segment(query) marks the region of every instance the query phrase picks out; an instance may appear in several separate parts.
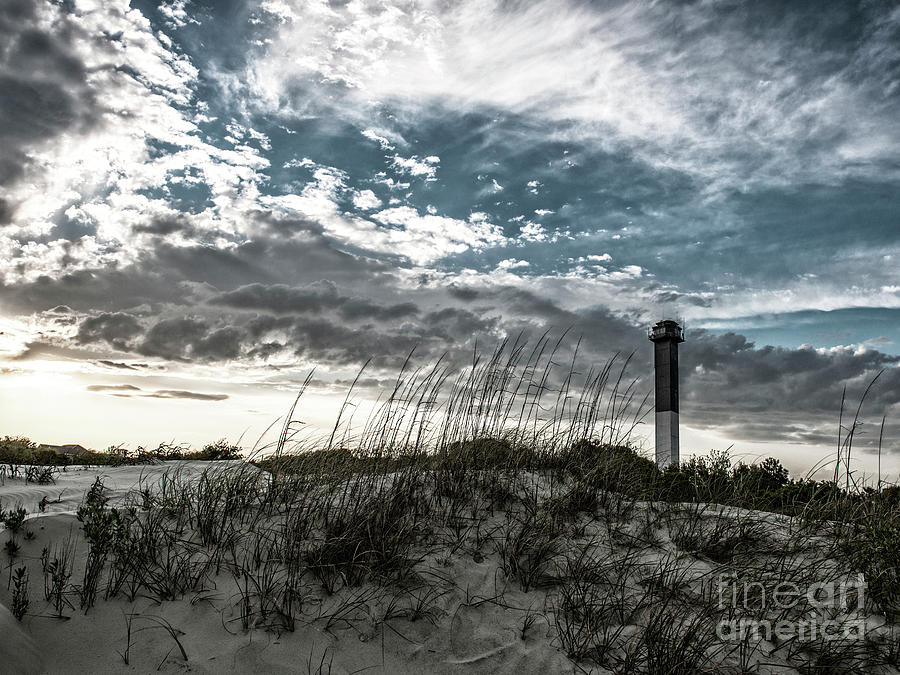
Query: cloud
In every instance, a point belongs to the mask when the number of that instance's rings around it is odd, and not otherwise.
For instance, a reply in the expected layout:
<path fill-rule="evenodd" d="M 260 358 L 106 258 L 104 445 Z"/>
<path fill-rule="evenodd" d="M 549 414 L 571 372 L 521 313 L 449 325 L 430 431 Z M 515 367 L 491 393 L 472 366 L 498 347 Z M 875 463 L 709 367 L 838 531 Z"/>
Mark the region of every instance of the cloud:
<path fill-rule="evenodd" d="M 415 155 L 409 158 L 405 158 L 398 155 L 393 158 L 392 163 L 394 167 L 403 173 L 418 177 L 423 177 L 427 180 L 431 181 L 436 180 L 436 174 L 438 165 L 440 161 L 439 157 L 435 156 L 429 156 L 421 159 Z"/>
<path fill-rule="evenodd" d="M 166 399 L 179 399 L 205 401 L 221 401 L 229 398 L 228 394 L 210 394 L 179 390 L 158 390 L 152 393 L 144 394 L 146 397 Z"/>
<path fill-rule="evenodd" d="M 339 250 L 305 221 L 275 218 L 269 214 L 250 214 L 260 231 L 255 239 L 233 247 L 221 249 L 200 244 L 177 246 L 161 243 L 143 252 L 137 262 L 127 266 L 102 265 L 71 272 L 0 284 L 0 307 L 11 313 L 28 313 L 48 310 L 62 303 L 81 313 L 112 305 L 119 310 L 143 305 L 158 306 L 177 298 L 190 305 L 199 301 L 193 297 L 198 284 L 227 291 L 253 282 L 272 283 L 283 280 L 300 285 L 327 278 L 335 282 L 362 285 L 384 283 L 392 276 L 389 266 L 371 259 L 352 255 Z M 304 265 L 296 265 L 302 258 Z"/>
<path fill-rule="evenodd" d="M 135 397 L 167 399 L 176 399 L 206 401 L 220 401 L 229 399 L 228 394 L 212 394 L 181 390 L 157 390 L 150 392 L 145 392 L 139 387 L 129 384 L 119 384 L 115 385 L 90 385 L 86 387 L 87 391 L 101 393 L 109 393 L 117 397 L 124 398 Z"/>
<path fill-rule="evenodd" d="M 497 265 L 497 269 L 504 270 L 508 270 L 525 268 L 530 267 L 530 262 L 523 260 L 516 260 L 512 258 L 500 261 Z"/>
<path fill-rule="evenodd" d="M 72 360 L 76 361 L 89 360 L 97 355 L 89 350 L 72 347 L 65 345 L 38 339 L 26 343 L 23 350 L 10 359 L 16 361 L 65 360 Z"/>
<path fill-rule="evenodd" d="M 0 231 L 0 250 L 14 262 L 3 272 L 7 282 L 34 280 L 103 263 L 125 266 L 142 255 L 139 235 L 178 236 L 235 230 L 231 210 L 256 190 L 255 185 L 268 162 L 260 157 L 258 149 L 245 144 L 229 150 L 207 142 L 189 110 L 203 105 L 193 92 L 198 72 L 191 60 L 139 12 L 120 0 L 95 4 L 5 2 L 0 19 L 0 42 L 9 48 L 0 53 L 0 75 L 6 95 L 0 103 L 0 143 L 5 147 L 0 188 L 4 226 Z M 178 212 L 182 201 L 206 205 L 189 220 Z M 260 145 L 259 137 L 250 129 L 245 134 Z"/>
<path fill-rule="evenodd" d="M 246 310 L 269 311 L 278 314 L 316 314 L 335 310 L 344 318 L 353 320 L 368 319 L 377 319 L 383 321 L 390 321 L 419 314 L 419 308 L 412 302 L 400 303 L 384 306 L 363 298 L 341 295 L 336 285 L 330 282 L 319 282 L 305 287 L 292 287 L 282 284 L 267 285 L 256 283 L 241 287 L 210 299 L 209 304 Z"/>
<path fill-rule="evenodd" d="M 383 151 L 391 151 L 395 149 L 395 145 L 391 141 L 391 140 L 384 135 L 380 135 L 378 131 L 371 129 L 365 129 L 360 133 L 368 139 L 378 143 Z M 392 132 L 381 130 L 381 134 L 389 135 Z"/>
<path fill-rule="evenodd" d="M 836 441 L 841 402 L 846 388 L 846 414 L 850 415 L 877 374 L 883 371 L 866 398 L 865 419 L 888 413 L 900 404 L 900 358 L 871 349 L 848 347 L 825 349 L 758 346 L 741 335 L 730 333 L 718 336 L 698 330 L 689 332 L 687 341 L 681 348 L 683 410 L 691 425 L 700 428 L 720 428 L 737 440 Z M 878 440 L 860 435 L 859 443 L 863 445 Z"/>
<path fill-rule="evenodd" d="M 190 237 L 196 233 L 195 228 L 183 214 L 175 214 L 171 215 L 161 215 L 153 217 L 146 223 L 137 223 L 133 228 L 135 233 L 140 234 L 149 234 L 161 236 L 176 234 L 181 234 Z"/>
<path fill-rule="evenodd" d="M 96 392 L 128 392 L 141 391 L 141 388 L 128 384 L 119 384 L 117 385 L 90 385 L 85 388 L 89 391 Z"/>
<path fill-rule="evenodd" d="M 424 111 L 438 104 L 470 111 L 484 108 L 543 118 L 558 125 L 558 136 L 588 138 L 608 146 L 627 142 L 650 165 L 680 168 L 718 188 L 756 183 L 783 184 L 787 174 L 831 181 L 842 175 L 875 175 L 891 169 L 900 129 L 891 120 L 899 89 L 882 85 L 897 72 L 899 14 L 884 5 L 844 5 L 815 10 L 761 2 L 750 5 L 681 3 L 601 5 L 571 2 L 541 2 L 511 5 L 500 1 L 444 3 L 423 0 L 394 6 L 351 4 L 332 8 L 322 2 L 291 3 L 291 17 L 279 22 L 271 45 L 251 64 L 249 76 L 259 101 L 279 111 L 305 93 L 298 83 L 319 78 L 344 84 L 343 96 L 363 108 L 369 100 Z M 853 39 L 835 41 L 835 27 Z"/>
<path fill-rule="evenodd" d="M 226 306 L 238 309 L 270 311 L 277 314 L 290 313 L 320 313 L 325 309 L 334 306 L 339 296 L 335 284 L 328 282 L 321 282 L 305 287 L 292 287 L 282 284 L 267 285 L 259 283 L 249 284 L 209 299 L 210 304 Z"/>
<path fill-rule="evenodd" d="M 114 348 L 119 349 L 124 349 L 129 341 L 143 331 L 142 327 L 138 320 L 132 315 L 119 312 L 105 313 L 87 318 L 80 324 L 76 340 L 82 344 L 104 341 Z"/>
<path fill-rule="evenodd" d="M 424 265 L 461 252 L 502 245 L 508 242 L 500 229 L 483 213 L 471 213 L 466 220 L 421 212 L 411 206 L 397 206 L 383 209 L 366 217 L 356 216 L 342 211 L 338 203 L 348 193 L 346 173 L 334 167 L 318 166 L 313 173 L 313 180 L 298 193 L 267 196 L 259 198 L 266 206 L 285 214 L 317 223 L 325 234 L 341 243 L 366 252 L 394 258 L 399 257 L 407 259 L 417 265 Z"/>
<path fill-rule="evenodd" d="M 382 206 L 382 202 L 375 194 L 372 190 L 362 190 L 353 196 L 353 203 L 356 208 L 362 210 L 371 210 L 379 208 Z"/>
<path fill-rule="evenodd" d="M 146 367 L 146 364 L 132 364 L 121 362 L 117 362 L 109 360 L 100 360 L 96 363 L 111 368 L 122 370 L 137 370 L 142 367 Z"/>
<path fill-rule="evenodd" d="M 5 47 L 0 53 L 0 88 L 5 93 L 0 100 L 0 143 L 5 148 L 0 162 L 0 186 L 9 185 L 23 176 L 30 162 L 27 150 L 36 141 L 44 142 L 70 129 L 88 130 L 102 112 L 87 81 L 88 71 L 74 44 L 77 27 L 64 15 L 53 16 L 54 12 L 49 6 L 25 0 L 11 0 L 0 7 L 0 41 Z M 4 199 L 4 212 L 0 221 L 8 222 L 14 210 L 13 205 Z"/>
<path fill-rule="evenodd" d="M 382 224 L 401 227 L 389 229 L 385 237 L 384 250 L 396 250 L 418 264 L 425 264 L 449 255 L 470 250 L 477 250 L 506 243 L 506 239 L 501 230 L 480 213 L 471 214 L 467 220 L 463 220 L 429 214 L 423 215 L 411 207 L 404 206 L 385 209 L 374 214 L 372 218 Z"/>
<path fill-rule="evenodd" d="M 147 356 L 154 356 L 172 360 L 211 360 L 215 361 L 235 359 L 241 354 L 241 333 L 234 326 L 212 327 L 204 320 L 187 317 L 164 319 L 154 324 L 146 333 L 136 348 L 137 353 Z"/>
<path fill-rule="evenodd" d="M 897 361 L 887 352 L 894 319 L 844 341 L 836 312 L 792 332 L 829 349 L 762 346 L 750 337 L 761 314 L 900 307 L 896 231 L 900 11 L 875 2 L 811 8 L 780 3 L 667 3 L 507 2 L 500 0 L 240 3 L 241 22 L 226 8 L 181 2 L 135 7 L 123 0 L 100 3 L 6 1 L 0 11 L 0 199 L 0 315 L 17 323 L 3 335 L 3 352 L 27 368 L 63 358 L 109 374 L 147 368 L 291 387 L 300 368 L 316 363 L 327 378 L 374 358 L 374 367 L 388 369 L 415 347 L 424 359 L 448 353 L 448 363 L 463 363 L 474 349 L 514 335 L 570 330 L 588 364 L 634 351 L 638 375 L 651 372 L 644 326 L 666 313 L 733 335 L 693 332 L 683 350 L 685 415 L 697 428 L 725 429 L 736 438 L 818 442 L 826 438 L 844 385 L 855 398 L 879 369 L 887 369 L 869 398 L 874 409 L 896 411 Z"/>

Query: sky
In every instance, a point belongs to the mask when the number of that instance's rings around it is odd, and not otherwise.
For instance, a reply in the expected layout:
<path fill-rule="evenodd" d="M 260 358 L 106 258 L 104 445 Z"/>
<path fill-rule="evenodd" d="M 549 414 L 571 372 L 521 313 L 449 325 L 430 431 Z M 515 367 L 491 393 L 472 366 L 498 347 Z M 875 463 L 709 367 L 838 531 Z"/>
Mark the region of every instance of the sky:
<path fill-rule="evenodd" d="M 652 352 L 645 330 L 662 317 L 678 318 L 688 330 L 681 352 L 682 454 L 729 448 L 738 457 L 776 456 L 800 475 L 836 445 L 842 396 L 854 410 L 868 383 L 884 370 L 866 398 L 857 444 L 858 471 L 873 473 L 880 420 L 886 416 L 882 463 L 888 477 L 900 472 L 900 114 L 900 5 L 893 2 L 611 2 L 463 0 L 171 0 L 5 0 L 0 6 L 0 416 L 0 433 L 97 447 L 252 438 L 285 412 L 309 371 L 316 370 L 299 415 L 310 425 L 324 424 L 362 364 L 371 359 L 361 395 L 374 398 L 414 347 L 417 360 L 459 362 L 509 336 L 580 335 L 580 358 L 589 365 L 634 352 L 629 372 L 649 389 Z"/>

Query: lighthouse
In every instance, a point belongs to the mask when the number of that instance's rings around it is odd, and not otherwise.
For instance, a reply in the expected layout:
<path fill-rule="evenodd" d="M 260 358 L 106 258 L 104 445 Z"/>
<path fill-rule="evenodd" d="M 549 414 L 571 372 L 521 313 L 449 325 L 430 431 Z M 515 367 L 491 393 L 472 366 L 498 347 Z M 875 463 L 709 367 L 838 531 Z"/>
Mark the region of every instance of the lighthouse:
<path fill-rule="evenodd" d="M 679 406 L 678 369 L 678 344 L 684 341 L 684 332 L 677 322 L 672 320 L 664 320 L 657 323 L 650 329 L 648 337 L 654 344 L 655 378 L 655 423 L 656 461 L 660 470 L 679 463 Z"/>

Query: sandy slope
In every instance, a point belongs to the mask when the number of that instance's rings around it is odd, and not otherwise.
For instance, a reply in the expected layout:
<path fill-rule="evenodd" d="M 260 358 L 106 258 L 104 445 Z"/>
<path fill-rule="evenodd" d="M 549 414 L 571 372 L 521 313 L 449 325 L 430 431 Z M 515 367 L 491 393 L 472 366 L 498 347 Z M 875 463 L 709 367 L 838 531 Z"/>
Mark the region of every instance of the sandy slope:
<path fill-rule="evenodd" d="M 64 622 L 46 615 L 26 617 L 21 627 L 5 609 L 0 617 L 4 631 L 0 664 L 16 663 L 9 671 L 0 665 L 0 672 L 92 673 L 141 672 L 168 672 L 230 673 L 305 673 L 311 661 L 313 673 L 323 660 L 332 673 L 374 672 L 395 673 L 457 673 L 462 665 L 471 673 L 572 672 L 572 664 L 544 640 L 522 640 L 519 634 L 521 613 L 489 605 L 457 606 L 452 615 L 439 618 L 450 631 L 438 630 L 426 619 L 393 621 L 390 630 L 378 631 L 366 625 L 365 613 L 355 613 L 353 626 L 339 623 L 325 630 L 323 623 L 298 624 L 296 632 L 278 635 L 260 630 L 243 633 L 233 610 L 234 599 L 229 578 L 219 578 L 222 589 L 160 604 L 142 598 L 133 603 L 120 600 L 101 602 L 85 615 L 77 611 L 65 612 L 72 617 Z M 126 645 L 126 612 L 165 619 L 184 633 L 180 638 L 190 661 L 184 662 L 172 637 L 149 621 L 135 621 L 129 666 L 121 658 Z M 493 592 L 494 565 L 469 563 L 467 570 L 445 570 L 465 577 L 468 590 L 476 596 L 489 597 Z M 36 540 L 27 544 L 27 555 L 38 555 L 44 539 L 64 537 L 74 522 L 70 516 L 54 516 L 42 520 L 43 527 Z M 327 614 L 342 602 L 336 598 L 310 610 Z M 44 651 L 42 664 L 33 643 L 52 646 Z M 546 624 L 532 630 L 547 630 Z M 514 602 L 514 593 L 506 599 Z"/>
<path fill-rule="evenodd" d="M 40 651 L 29 633 L 13 616 L 6 607 L 0 604 L 0 659 L 0 673 L 20 673 L 24 675 L 44 672 L 44 661 Z"/>
<path fill-rule="evenodd" d="M 392 620 L 388 630 L 375 629 L 363 608 L 349 613 L 346 620 L 298 622 L 295 632 L 242 631 L 235 611 L 236 591 L 234 580 L 223 574 L 215 579 L 215 588 L 177 601 L 158 603 L 148 599 L 99 601 L 86 615 L 76 609 L 65 610 L 66 620 L 57 619 L 41 595 L 40 555 L 43 548 L 73 536 L 79 552 L 72 580 L 77 583 L 81 578 L 87 545 L 80 536 L 80 525 L 74 515 L 87 488 L 101 475 L 115 505 L 130 490 L 152 483 L 176 463 L 155 466 L 77 469 L 60 474 L 55 485 L 43 486 L 7 478 L 0 491 L 4 509 L 22 505 L 29 510 L 29 526 L 36 536 L 30 540 L 21 539 L 22 550 L 15 564 L 29 564 L 32 606 L 21 624 L 0 604 L 0 673 L 198 672 L 203 673 L 272 673 L 321 672 L 448 673 L 461 671 L 476 673 L 572 672 L 572 663 L 546 640 L 521 639 L 522 610 L 537 604 L 542 594 L 507 591 L 504 601 L 510 609 L 484 602 L 497 594 L 496 561 L 461 559 L 434 565 L 433 575 L 456 580 L 434 617 Z M 335 597 L 310 599 L 309 616 L 327 616 L 344 608 L 346 593 Z M 134 620 L 128 665 L 122 658 L 127 642 L 125 614 L 137 614 L 154 618 Z M 155 620 L 164 619 L 177 629 L 189 661 L 183 661 L 178 645 Z M 372 605 L 379 603 L 380 588 L 369 585 L 352 591 Z M 176 467 L 199 475 L 208 463 L 190 462 Z M 60 501 L 47 506 L 45 514 L 33 513 L 42 497 Z M 8 605 L 12 600 L 4 582 L 0 587 L 0 602 Z M 548 631 L 547 623 L 537 622 L 529 631 Z M 9 574 L 8 564 L 2 565 L 3 577 Z"/>
<path fill-rule="evenodd" d="M 52 619 L 52 612 L 34 597 L 39 614 L 27 616 L 21 625 L 0 606 L 0 628 L 5 632 L 0 648 L 0 665 L 0 673 L 85 673 L 156 672 L 243 673 L 298 673 L 315 672 L 324 659 L 323 672 L 339 673 L 370 672 L 397 673 L 456 673 L 463 666 L 468 673 L 572 673 L 572 664 L 545 640 L 521 639 L 522 612 L 483 602 L 495 594 L 495 563 L 468 560 L 435 571 L 448 577 L 458 577 L 471 597 L 470 606 L 453 597 L 452 612 L 430 619 L 394 620 L 385 632 L 369 624 L 364 611 L 351 613 L 352 626 L 340 621 L 326 630 L 324 620 L 298 625 L 296 631 L 279 635 L 260 630 L 242 632 L 236 614 L 233 581 L 225 577 L 216 578 L 217 589 L 177 601 L 159 604 L 147 599 L 101 601 L 86 614 L 69 609 L 67 620 Z M 70 514 L 40 518 L 35 540 L 23 542 L 23 557 L 36 558 L 48 541 L 60 541 L 79 526 Z M 173 639 L 151 621 L 135 620 L 128 666 L 120 655 L 126 648 L 126 613 L 163 618 L 184 633 L 179 637 L 190 660 L 184 662 Z M 325 600 L 309 609 L 312 616 L 329 614 L 341 606 L 344 596 Z M 504 602 L 523 607 L 536 602 L 539 594 L 507 593 Z M 536 634 L 549 628 L 541 622 L 530 630 Z M 361 595 L 378 591 L 372 586 L 357 590 Z M 32 579 L 38 583 L 40 570 L 33 565 Z M 73 579 L 79 579 L 84 565 L 76 567 Z M 34 644 L 49 646 L 40 655 Z M 4 587 L 1 597 L 10 602 Z"/>
<path fill-rule="evenodd" d="M 20 478 L 10 478 L 6 472 L 0 479 L 0 503 L 4 509 L 22 506 L 27 510 L 30 518 L 56 514 L 74 514 L 87 491 L 98 477 L 102 479 L 110 497 L 110 505 L 116 505 L 129 491 L 156 483 L 166 472 L 179 471 L 198 475 L 210 466 L 231 464 L 230 462 L 178 461 L 168 461 L 150 465 L 111 467 L 107 466 L 95 467 L 69 466 L 60 468 L 54 483 L 42 485 L 27 482 Z M 38 503 L 45 497 L 48 501 L 43 514 L 39 513 Z"/>
<path fill-rule="evenodd" d="M 575 665 L 563 652 L 553 625 L 554 599 L 547 587 L 524 592 L 520 584 L 505 578 L 492 543 L 429 552 L 417 567 L 418 578 L 426 583 L 386 587 L 368 583 L 358 587 L 343 586 L 331 596 L 310 582 L 293 632 L 241 627 L 239 581 L 224 569 L 198 590 L 176 600 L 160 602 L 148 597 L 101 599 L 85 615 L 74 596 L 60 619 L 44 599 L 41 551 L 72 538 L 78 550 L 71 584 L 80 585 L 88 547 L 75 514 L 86 490 L 101 475 L 115 506 L 130 491 L 151 485 L 168 471 L 176 470 L 192 481 L 210 464 L 194 462 L 138 467 L 71 469 L 59 476 L 55 485 L 41 486 L 8 477 L 0 487 L 3 508 L 22 505 L 30 511 L 28 525 L 34 538 L 19 537 L 22 548 L 13 566 L 28 566 L 31 583 L 31 607 L 21 624 L 10 615 L 11 595 L 5 582 L 0 585 L 0 673 L 112 673 L 125 672 L 272 673 L 511 673 L 539 673 L 610 672 L 594 665 Z M 715 568 L 707 559 L 678 552 L 667 529 L 646 530 L 657 505 L 641 503 L 612 531 L 608 522 L 583 515 L 570 525 L 571 539 L 592 547 L 601 562 L 627 539 L 647 535 L 652 544 L 636 549 L 635 569 L 646 579 L 675 553 L 675 559 L 687 561 L 677 581 L 685 588 L 698 585 Z M 771 551 L 788 546 L 789 526 L 782 516 L 758 513 Z M 744 510 L 713 508 L 708 517 L 746 518 Z M 638 601 L 652 593 L 641 580 L 628 591 Z M 496 533 L 503 524 L 503 513 L 494 513 L 483 527 Z M 771 658 L 773 665 L 757 672 L 798 672 Z M 43 495 L 53 502 L 44 513 L 34 513 Z M 546 489 L 538 478 L 525 476 L 537 492 Z M 2 553 L 1 576 L 9 578 L 8 558 Z M 392 606 L 407 610 L 386 619 Z M 176 632 L 178 643 L 161 625 L 170 625 Z M 627 639 L 637 627 L 629 625 L 622 634 Z M 420 613 L 407 611 L 418 603 L 426 609 Z M 133 615 L 129 640 L 127 616 Z M 775 650 L 775 645 L 761 644 L 765 650 Z"/>

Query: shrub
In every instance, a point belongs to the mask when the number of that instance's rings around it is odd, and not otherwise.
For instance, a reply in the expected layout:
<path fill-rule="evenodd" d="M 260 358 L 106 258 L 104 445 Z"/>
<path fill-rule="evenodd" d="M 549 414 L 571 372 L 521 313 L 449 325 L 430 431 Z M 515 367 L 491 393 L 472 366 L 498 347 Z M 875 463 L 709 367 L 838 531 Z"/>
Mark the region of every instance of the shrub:
<path fill-rule="evenodd" d="M 900 618 L 900 556 L 900 523 L 894 513 L 874 510 L 866 515 L 862 524 L 862 530 L 859 535 L 848 540 L 844 545 L 855 568 L 863 573 L 869 586 L 869 593 L 887 616 L 893 620 Z"/>
<path fill-rule="evenodd" d="M 632 448 L 627 446 L 606 444 L 595 441 L 582 440 L 573 445 L 565 458 L 567 468 L 594 488 L 609 491 L 619 491 L 634 497 L 644 497 L 653 487 L 660 476 L 660 472 L 654 461 L 640 455 Z"/>
<path fill-rule="evenodd" d="M 13 536 L 14 539 L 24 524 L 27 512 L 24 508 L 20 507 L 16 509 L 6 512 L 0 511 L 0 519 Z"/>
<path fill-rule="evenodd" d="M 201 451 L 184 455 L 184 459 L 205 460 L 213 460 L 211 461 L 240 459 L 241 447 L 231 444 L 224 438 L 213 443 L 207 444 Z"/>
<path fill-rule="evenodd" d="M 508 440 L 504 439 L 485 437 L 480 437 L 466 441 L 455 441 L 447 445 L 445 452 L 446 461 L 452 464 L 461 464 L 473 469 L 504 468 L 515 468 L 526 454 L 516 450 Z"/>
<path fill-rule="evenodd" d="M 29 463 L 28 461 L 32 456 L 37 447 L 36 444 L 29 439 L 24 437 L 18 437 L 4 436 L 0 443 L 0 462 L 8 464 L 16 464 Z"/>
<path fill-rule="evenodd" d="M 789 476 L 788 472 L 777 459 L 769 457 L 760 464 L 756 465 L 748 465 L 740 462 L 734 470 L 733 475 L 734 481 L 747 487 L 758 493 L 770 493 L 776 491 L 783 486 L 788 483 Z"/>

